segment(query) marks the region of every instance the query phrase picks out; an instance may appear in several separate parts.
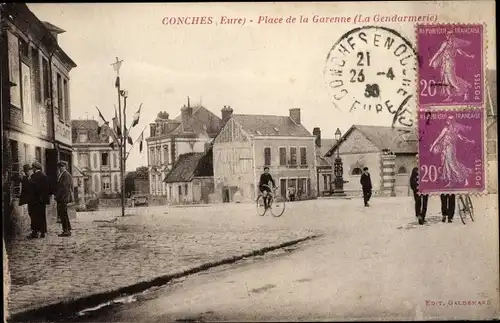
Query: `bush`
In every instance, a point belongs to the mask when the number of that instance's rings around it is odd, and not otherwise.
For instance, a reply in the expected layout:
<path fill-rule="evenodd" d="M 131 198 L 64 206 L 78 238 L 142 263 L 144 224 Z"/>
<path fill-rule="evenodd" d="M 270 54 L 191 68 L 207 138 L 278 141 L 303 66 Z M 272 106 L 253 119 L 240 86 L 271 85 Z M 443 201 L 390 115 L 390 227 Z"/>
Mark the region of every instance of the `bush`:
<path fill-rule="evenodd" d="M 85 206 L 85 210 L 88 211 L 94 211 L 98 210 L 99 203 L 99 199 L 89 199 Z"/>

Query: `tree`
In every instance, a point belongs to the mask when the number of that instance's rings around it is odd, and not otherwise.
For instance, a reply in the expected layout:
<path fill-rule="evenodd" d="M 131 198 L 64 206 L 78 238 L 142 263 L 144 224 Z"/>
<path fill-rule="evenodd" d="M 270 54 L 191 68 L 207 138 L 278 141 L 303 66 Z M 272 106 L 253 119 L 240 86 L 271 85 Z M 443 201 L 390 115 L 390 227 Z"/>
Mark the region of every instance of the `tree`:
<path fill-rule="evenodd" d="M 135 181 L 136 173 L 135 171 L 133 172 L 129 172 L 125 177 L 125 196 L 130 197 L 135 189 Z"/>
<path fill-rule="evenodd" d="M 148 180 L 149 178 L 149 170 L 147 166 L 142 166 L 137 168 L 136 169 L 135 174 L 135 178 L 140 179 Z"/>

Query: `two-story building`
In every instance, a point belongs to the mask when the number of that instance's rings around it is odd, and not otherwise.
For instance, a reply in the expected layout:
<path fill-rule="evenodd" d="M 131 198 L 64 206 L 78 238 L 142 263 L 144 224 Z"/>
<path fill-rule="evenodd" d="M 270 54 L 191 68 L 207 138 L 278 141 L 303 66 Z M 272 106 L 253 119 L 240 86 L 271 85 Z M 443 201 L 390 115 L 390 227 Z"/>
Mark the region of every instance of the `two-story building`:
<path fill-rule="evenodd" d="M 74 167 L 73 172 L 73 177 L 76 187 L 80 187 L 80 194 L 89 195 L 98 195 L 102 193 L 108 194 L 121 192 L 120 161 L 118 148 L 113 149 L 110 145 L 112 140 L 108 128 L 103 128 L 101 132 L 98 131 L 99 126 L 97 120 L 72 120 L 73 162 Z"/>
<path fill-rule="evenodd" d="M 167 196 L 167 186 L 164 181 L 167 175 L 177 161 L 180 155 L 195 152 L 205 152 L 208 146 L 218 134 L 224 121 L 206 108 L 200 105 L 191 106 L 189 102 L 181 108 L 181 114 L 174 119 L 170 119 L 167 112 L 159 112 L 154 123 L 150 123 L 150 137 L 146 138 L 148 158 L 150 194 Z M 223 119 L 232 111 L 230 107 L 225 107 L 221 110 Z"/>
<path fill-rule="evenodd" d="M 42 164 L 44 170 L 53 182 L 57 177 L 57 160 L 66 160 L 71 167 L 72 160 L 70 86 L 69 72 L 77 66 L 73 61 L 61 48 L 58 43 L 58 35 L 65 31 L 47 22 L 40 21 L 26 5 L 21 3 L 2 3 L 2 14 L 0 34 L 1 67 L 1 103 L 3 132 L 2 137 L 3 175 L 8 174 L 7 178 L 16 178 L 24 163 L 31 163 L 36 160 Z M 15 197 L 19 192 L 20 184 L 16 181 L 11 181 L 9 199 Z"/>
<path fill-rule="evenodd" d="M 278 193 L 286 198 L 288 188 L 293 187 L 301 199 L 317 197 L 317 183 L 316 160 L 315 138 L 301 123 L 300 109 L 290 109 L 290 116 L 260 115 L 249 115 L 233 114 L 214 141 L 213 152 L 215 194 L 223 201 L 250 201 L 255 199 L 258 193 L 258 182 L 265 166 L 269 167 L 271 174 L 280 188 Z"/>

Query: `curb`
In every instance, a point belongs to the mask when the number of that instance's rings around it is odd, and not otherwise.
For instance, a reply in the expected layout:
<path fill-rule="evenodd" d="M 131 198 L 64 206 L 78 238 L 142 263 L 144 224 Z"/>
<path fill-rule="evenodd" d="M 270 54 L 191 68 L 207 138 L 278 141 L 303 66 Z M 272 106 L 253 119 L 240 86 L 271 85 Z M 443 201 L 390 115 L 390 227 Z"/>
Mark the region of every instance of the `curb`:
<path fill-rule="evenodd" d="M 165 285 L 172 280 L 198 273 L 219 266 L 233 263 L 242 259 L 264 254 L 276 250 L 320 237 L 322 235 L 311 235 L 304 238 L 294 240 L 248 252 L 242 255 L 230 257 L 220 260 L 206 263 L 196 267 L 177 273 L 165 275 L 110 291 L 91 295 L 80 298 L 62 301 L 47 305 L 37 308 L 15 313 L 8 316 L 6 322 L 31 322 L 40 321 L 41 319 L 58 320 L 68 317 L 84 309 L 96 306 L 110 300 L 125 296 L 142 292 L 153 287 Z"/>

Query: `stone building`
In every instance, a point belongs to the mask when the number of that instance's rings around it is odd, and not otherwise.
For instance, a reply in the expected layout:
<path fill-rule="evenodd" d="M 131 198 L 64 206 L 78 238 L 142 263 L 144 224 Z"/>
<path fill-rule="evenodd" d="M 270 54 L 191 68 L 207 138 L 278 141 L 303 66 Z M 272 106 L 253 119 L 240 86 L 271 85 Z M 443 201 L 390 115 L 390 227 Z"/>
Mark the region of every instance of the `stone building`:
<path fill-rule="evenodd" d="M 290 116 L 258 115 L 243 115 L 233 114 L 214 141 L 213 149 L 214 159 L 214 176 L 215 190 L 214 195 L 219 199 L 226 202 L 235 201 L 250 201 L 255 200 L 258 189 L 258 182 L 264 166 L 268 166 L 272 175 L 280 189 L 278 193 L 286 197 L 288 187 L 294 187 L 301 199 L 317 197 L 317 183 L 315 137 L 301 124 L 300 109 L 290 109 Z"/>
<path fill-rule="evenodd" d="M 487 172 L 488 176 L 488 192 L 498 194 L 498 142 L 497 138 L 498 134 L 497 113 L 497 91 L 498 93 L 497 83 L 496 70 L 487 70 L 486 77 L 487 84 L 486 95 L 487 93 L 486 100 L 486 142 L 487 162 L 488 168 Z"/>
<path fill-rule="evenodd" d="M 205 152 L 194 152 L 180 155 L 178 159 L 164 180 L 167 187 L 167 198 L 169 204 L 209 203 L 209 196 L 214 192 L 213 173 L 212 148 L 211 147 Z"/>
<path fill-rule="evenodd" d="M 72 120 L 72 125 L 73 159 L 74 170 L 73 175 L 75 186 L 79 188 L 79 195 L 99 195 L 103 193 L 108 194 L 121 192 L 120 161 L 119 151 L 118 147 L 113 148 L 109 145 L 112 141 L 108 128 L 103 128 L 100 134 L 98 131 L 99 126 L 97 120 Z"/>
<path fill-rule="evenodd" d="M 191 106 L 189 102 L 181 108 L 181 114 L 174 119 L 170 119 L 168 112 L 159 112 L 156 121 L 150 124 L 150 137 L 146 138 L 148 157 L 150 192 L 151 195 L 167 195 L 167 187 L 164 181 L 166 176 L 178 159 L 180 155 L 193 152 L 205 152 L 208 146 L 218 134 L 222 126 L 223 120 L 204 107 L 200 105 Z M 222 111 L 222 118 L 228 111 L 232 111 L 230 107 L 225 107 Z"/>
<path fill-rule="evenodd" d="M 57 160 L 66 160 L 71 170 L 72 160 L 70 85 L 70 71 L 77 66 L 58 44 L 58 36 L 65 31 L 49 23 L 40 21 L 24 3 L 7 3 L 1 5 L 2 14 L 0 34 L 1 84 L 2 128 L 2 151 L 4 180 L 9 182 L 9 193 L 3 197 L 13 202 L 20 189 L 19 182 L 15 180 L 23 164 L 39 161 L 53 183 L 57 177 Z M 49 213 L 54 210 L 50 206 Z"/>
<path fill-rule="evenodd" d="M 418 140 L 414 129 L 406 128 L 396 128 L 377 126 L 353 125 L 330 149 L 325 156 L 330 157 L 332 165 L 339 150 L 343 163 L 343 176 L 345 181 L 344 188 L 345 193 L 349 195 L 357 195 L 361 194 L 360 176 L 364 167 L 368 167 L 372 181 L 374 194 L 383 194 L 384 189 L 384 172 L 383 168 L 387 168 L 385 164 L 390 163 L 392 170 L 390 175 L 395 178 L 394 189 L 391 195 L 410 195 L 409 178 L 412 169 L 417 166 Z"/>

